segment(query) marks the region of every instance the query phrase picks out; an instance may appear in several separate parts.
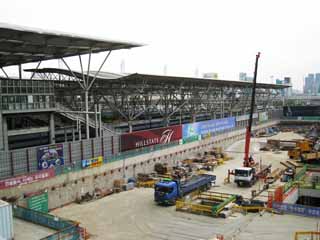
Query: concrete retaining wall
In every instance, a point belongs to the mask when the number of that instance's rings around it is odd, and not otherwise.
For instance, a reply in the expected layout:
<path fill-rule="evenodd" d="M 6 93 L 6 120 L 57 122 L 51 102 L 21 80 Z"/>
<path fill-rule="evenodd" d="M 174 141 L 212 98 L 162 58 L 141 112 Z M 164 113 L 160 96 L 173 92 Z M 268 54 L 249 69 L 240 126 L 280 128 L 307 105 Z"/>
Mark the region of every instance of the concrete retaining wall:
<path fill-rule="evenodd" d="M 108 163 L 98 168 L 94 168 L 60 175 L 48 180 L 4 190 L 0 191 L 0 197 L 18 197 L 23 200 L 23 193 L 29 193 L 43 190 L 47 190 L 49 195 L 49 209 L 57 208 L 74 201 L 79 197 L 89 192 L 91 195 L 96 188 L 105 189 L 109 189 L 113 187 L 113 181 L 117 179 L 121 179 L 125 176 L 127 178 L 134 177 L 139 173 L 149 173 L 153 171 L 155 163 L 159 162 L 166 163 L 170 166 L 174 165 L 179 161 L 191 156 L 196 153 L 205 151 L 214 146 L 220 146 L 224 148 L 235 142 L 244 138 L 245 134 L 245 129 L 241 129 L 226 133 L 204 140 L 181 145 L 145 154 L 119 161 Z M 278 124 L 278 120 L 256 126 L 252 129 L 258 129 Z"/>

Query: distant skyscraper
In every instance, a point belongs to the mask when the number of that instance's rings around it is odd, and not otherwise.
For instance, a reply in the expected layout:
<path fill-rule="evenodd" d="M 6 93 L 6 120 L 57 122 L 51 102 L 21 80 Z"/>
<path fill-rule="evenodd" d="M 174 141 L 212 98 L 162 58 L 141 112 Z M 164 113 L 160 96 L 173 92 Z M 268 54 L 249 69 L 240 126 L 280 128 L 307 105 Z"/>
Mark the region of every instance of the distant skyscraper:
<path fill-rule="evenodd" d="M 243 72 L 240 72 L 239 75 L 239 80 L 242 81 L 246 81 L 247 77 L 247 73 Z"/>
<path fill-rule="evenodd" d="M 196 67 L 195 72 L 195 77 L 198 78 L 199 76 L 199 69 L 200 68 Z"/>
<path fill-rule="evenodd" d="M 246 75 L 248 74 L 244 72 L 240 72 L 239 75 L 239 80 L 242 81 L 247 81 L 252 82 L 253 81 L 253 77 Z"/>
<path fill-rule="evenodd" d="M 165 63 L 163 70 L 163 75 L 167 75 L 167 65 Z"/>
<path fill-rule="evenodd" d="M 284 77 L 283 84 L 290 86 L 289 88 L 284 89 L 284 95 L 287 96 L 287 97 L 292 95 L 292 85 L 291 78 L 289 77 Z"/>
<path fill-rule="evenodd" d="M 314 91 L 315 89 L 315 94 L 318 95 L 320 94 L 320 73 L 316 73 L 315 76 L 315 88 Z"/>
<path fill-rule="evenodd" d="M 310 73 L 309 73 L 306 78 L 305 76 L 304 89 L 304 94 L 313 95 L 317 94 L 318 91 L 316 82 L 315 77 L 315 75 Z"/>
<path fill-rule="evenodd" d="M 121 73 L 125 73 L 125 61 L 123 58 L 120 65 L 120 71 Z"/>

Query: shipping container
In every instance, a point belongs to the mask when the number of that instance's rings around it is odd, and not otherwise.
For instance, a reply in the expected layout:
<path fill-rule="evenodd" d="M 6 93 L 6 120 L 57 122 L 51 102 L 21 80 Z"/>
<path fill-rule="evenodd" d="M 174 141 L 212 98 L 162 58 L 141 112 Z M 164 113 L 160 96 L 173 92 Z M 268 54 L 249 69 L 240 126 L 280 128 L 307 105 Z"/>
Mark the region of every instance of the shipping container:
<path fill-rule="evenodd" d="M 11 204 L 8 203 L 4 201 L 0 200 L 0 239 L 8 240 L 12 240 L 14 238 L 13 229 L 13 219 L 12 208 Z"/>

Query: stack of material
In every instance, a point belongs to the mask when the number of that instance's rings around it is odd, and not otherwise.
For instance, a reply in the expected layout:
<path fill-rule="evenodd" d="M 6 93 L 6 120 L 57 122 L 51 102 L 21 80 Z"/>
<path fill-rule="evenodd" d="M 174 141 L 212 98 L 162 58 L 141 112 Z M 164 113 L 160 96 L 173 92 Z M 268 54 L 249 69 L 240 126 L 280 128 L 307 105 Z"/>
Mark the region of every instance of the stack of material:
<path fill-rule="evenodd" d="M 121 192 L 123 188 L 124 182 L 124 180 L 122 179 L 116 179 L 115 181 L 114 179 L 113 189 L 115 193 Z"/>
<path fill-rule="evenodd" d="M 169 171 L 168 165 L 165 163 L 156 163 L 154 167 L 154 171 L 158 174 L 163 175 L 167 174 Z"/>
<path fill-rule="evenodd" d="M 154 179 L 148 174 L 140 173 L 139 173 L 138 172 L 137 178 L 138 182 L 144 182 L 149 181 Z"/>

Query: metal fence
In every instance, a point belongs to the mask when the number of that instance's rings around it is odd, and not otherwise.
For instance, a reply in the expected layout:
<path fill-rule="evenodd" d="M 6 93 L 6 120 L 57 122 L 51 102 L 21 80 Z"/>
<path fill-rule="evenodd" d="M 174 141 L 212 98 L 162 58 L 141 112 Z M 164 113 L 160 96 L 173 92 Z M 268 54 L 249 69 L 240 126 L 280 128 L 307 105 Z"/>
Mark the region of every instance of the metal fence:
<path fill-rule="evenodd" d="M 167 144 L 157 145 L 127 151 L 120 153 L 119 139 L 119 135 L 115 135 L 111 136 L 105 136 L 101 138 L 97 138 L 86 140 L 60 143 L 63 145 L 64 165 L 55 168 L 57 175 L 72 171 L 77 171 L 82 169 L 82 160 L 102 156 L 105 163 L 121 160 L 128 158 L 178 145 L 179 141 L 172 142 Z M 4 179 L 24 174 L 34 173 L 38 171 L 38 151 L 41 146 L 34 147 L 14 150 L 5 152 L 0 150 L 0 179 Z M 238 122 L 235 128 L 222 131 L 216 134 L 215 136 L 236 130 L 243 129 L 243 126 Z M 278 119 L 278 113 L 276 112 L 274 117 L 271 113 L 269 119 L 270 120 Z"/>
<path fill-rule="evenodd" d="M 71 142 L 60 143 L 63 145 L 64 164 L 63 167 L 57 168 L 57 172 L 62 171 L 60 170 L 66 171 L 69 169 L 81 169 L 81 160 L 86 159 L 102 156 L 107 161 L 119 153 L 119 137 L 116 135 L 113 136 L 105 136 L 101 138 L 97 138 L 86 140 Z M 25 174 L 33 173 L 38 171 L 38 151 L 41 146 L 34 147 L 14 150 L 5 152 L 3 151 L 0 152 L 0 179 L 4 179 L 20 175 Z"/>
<path fill-rule="evenodd" d="M 81 239 L 81 229 L 78 225 L 78 223 L 48 214 L 19 206 L 15 205 L 13 208 L 13 213 L 14 217 L 46 227 L 52 229 L 59 231 L 42 239 L 53 240 L 76 240 Z"/>

